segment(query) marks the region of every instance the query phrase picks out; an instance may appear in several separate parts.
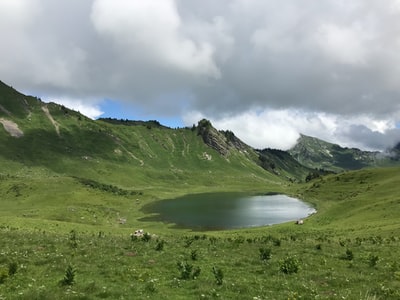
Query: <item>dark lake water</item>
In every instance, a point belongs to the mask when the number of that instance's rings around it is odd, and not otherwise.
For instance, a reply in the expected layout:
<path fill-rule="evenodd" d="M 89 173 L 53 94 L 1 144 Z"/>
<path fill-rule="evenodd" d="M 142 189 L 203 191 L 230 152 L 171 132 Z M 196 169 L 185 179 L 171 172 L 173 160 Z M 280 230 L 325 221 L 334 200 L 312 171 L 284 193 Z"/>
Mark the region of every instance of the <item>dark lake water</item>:
<path fill-rule="evenodd" d="M 171 199 L 156 202 L 144 207 L 144 211 L 155 215 L 141 219 L 144 221 L 162 221 L 168 223 L 173 223 L 178 227 L 202 230 L 230 229 L 262 226 L 276 224 L 295 220 L 306 217 L 315 212 L 314 208 L 298 199 L 279 194 L 277 195 L 265 195 L 251 196 L 234 193 L 211 193 L 203 194 L 187 195 L 181 198 Z"/>

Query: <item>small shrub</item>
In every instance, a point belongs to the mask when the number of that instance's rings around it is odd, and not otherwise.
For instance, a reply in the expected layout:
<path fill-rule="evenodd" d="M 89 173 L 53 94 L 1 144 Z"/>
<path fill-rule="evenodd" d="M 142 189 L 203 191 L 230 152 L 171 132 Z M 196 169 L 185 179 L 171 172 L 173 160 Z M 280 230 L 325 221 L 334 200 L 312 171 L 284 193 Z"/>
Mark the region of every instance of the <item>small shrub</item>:
<path fill-rule="evenodd" d="M 180 279 L 184 279 L 185 280 L 190 278 L 190 276 L 193 266 L 185 262 L 182 261 L 177 263 L 178 270 L 180 271 Z"/>
<path fill-rule="evenodd" d="M 156 280 L 155 279 L 150 279 L 146 284 L 145 286 L 145 290 L 150 293 L 154 293 L 157 292 Z"/>
<path fill-rule="evenodd" d="M 75 272 L 76 272 L 74 268 L 70 265 L 68 265 L 67 269 L 66 269 L 64 277 L 60 282 L 61 285 L 64 286 L 70 286 L 74 284 L 75 280 Z"/>
<path fill-rule="evenodd" d="M 4 283 L 8 277 L 9 275 L 9 270 L 7 268 L 1 267 L 0 268 L 0 284 Z"/>
<path fill-rule="evenodd" d="M 156 245 L 155 250 L 158 251 L 162 251 L 164 248 L 165 241 L 163 240 L 159 240 Z"/>
<path fill-rule="evenodd" d="M 8 275 L 11 276 L 12 276 L 17 272 L 18 268 L 18 264 L 15 262 L 10 262 L 8 265 Z"/>
<path fill-rule="evenodd" d="M 235 238 L 235 243 L 239 244 L 243 244 L 245 240 L 246 239 L 242 236 L 237 236 L 239 237 Z"/>
<path fill-rule="evenodd" d="M 69 243 L 71 247 L 75 249 L 78 245 L 77 240 L 76 232 L 75 230 L 71 230 L 70 232 L 69 239 Z"/>
<path fill-rule="evenodd" d="M 215 245 L 217 241 L 217 238 L 215 237 L 210 237 L 209 240 L 211 245 Z"/>
<path fill-rule="evenodd" d="M 184 262 L 182 261 L 177 263 L 178 270 L 180 271 L 180 279 L 186 280 L 191 279 L 196 279 L 200 274 L 201 270 L 199 267 L 195 268 L 192 267 L 194 266 L 186 262 Z"/>
<path fill-rule="evenodd" d="M 191 251 L 191 259 L 195 261 L 195 259 L 196 261 L 198 257 L 198 253 L 197 249 L 195 249 Z"/>
<path fill-rule="evenodd" d="M 294 257 L 289 257 L 289 256 L 284 259 L 280 261 L 280 269 L 283 273 L 288 274 L 297 273 L 299 269 L 299 264 L 298 260 Z"/>
<path fill-rule="evenodd" d="M 212 271 L 214 275 L 216 282 L 217 285 L 222 285 L 223 283 L 223 279 L 224 275 L 222 270 L 220 268 L 213 266 Z"/>
<path fill-rule="evenodd" d="M 321 244 L 318 244 L 314 247 L 318 250 L 322 250 L 322 248 Z"/>
<path fill-rule="evenodd" d="M 368 263 L 370 267 L 372 267 L 376 266 L 377 263 L 379 259 L 380 258 L 376 255 L 370 254 L 368 257 Z"/>
<path fill-rule="evenodd" d="M 201 272 L 201 268 L 199 267 L 197 267 L 193 270 L 192 279 L 194 279 L 198 278 Z"/>
<path fill-rule="evenodd" d="M 352 261 L 350 260 L 353 260 L 354 256 L 352 250 L 348 249 L 347 249 L 344 256 L 344 259 Z"/>
<path fill-rule="evenodd" d="M 150 233 L 146 232 L 147 233 L 144 233 L 141 239 L 143 240 L 141 241 L 148 242 L 151 240 L 151 236 Z"/>
<path fill-rule="evenodd" d="M 191 245 L 195 240 L 193 237 L 189 237 L 185 239 L 185 243 L 184 247 L 187 248 L 189 248 Z"/>
<path fill-rule="evenodd" d="M 266 261 L 270 259 L 271 259 L 272 255 L 271 254 L 271 249 L 267 248 L 259 248 L 259 254 L 260 258 L 262 261 Z"/>
<path fill-rule="evenodd" d="M 274 238 L 273 241 L 274 246 L 280 247 L 281 245 L 281 240 L 278 238 Z"/>

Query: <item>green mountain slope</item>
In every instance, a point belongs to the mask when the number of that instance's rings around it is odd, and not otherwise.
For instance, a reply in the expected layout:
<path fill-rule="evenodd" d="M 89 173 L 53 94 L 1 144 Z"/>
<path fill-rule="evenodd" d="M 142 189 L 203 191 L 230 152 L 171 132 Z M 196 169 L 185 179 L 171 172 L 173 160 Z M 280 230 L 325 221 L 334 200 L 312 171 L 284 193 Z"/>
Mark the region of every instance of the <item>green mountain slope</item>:
<path fill-rule="evenodd" d="M 306 167 L 301 164 L 296 160 L 286 151 L 279 150 L 275 149 L 264 149 L 258 151 L 261 162 L 263 168 L 280 176 L 283 176 L 292 182 L 297 181 L 304 181 L 310 173 L 318 172 L 316 173 L 323 173 L 318 171 L 311 169 L 313 168 Z"/>
<path fill-rule="evenodd" d="M 301 135 L 295 146 L 288 151 L 297 161 L 307 167 L 335 171 L 353 170 L 360 169 L 367 167 L 387 166 L 392 165 L 395 161 L 379 152 L 364 151 L 354 148 L 347 148 L 312 137 L 304 135 Z"/>
<path fill-rule="evenodd" d="M 400 180 L 400 167 L 392 167 L 388 168 L 382 168 L 366 169 L 330 175 L 313 180 L 302 188 L 300 197 L 316 203 L 319 208 L 320 212 L 310 219 L 315 227 L 321 230 L 334 230 L 337 232 L 342 231 L 342 234 L 348 234 L 352 232 L 362 233 L 366 235 L 375 233 L 384 234 L 384 233 L 397 235 L 400 231 L 399 223 L 400 213 L 400 200 L 399 196 L 400 190 L 398 183 Z"/>
<path fill-rule="evenodd" d="M 187 128 L 173 129 L 162 126 L 156 121 L 148 122 L 134 121 L 130 122 L 106 119 L 100 120 L 91 120 L 74 111 L 53 103 L 44 103 L 36 98 L 23 95 L 1 83 L 0 88 L 0 129 L 0 158 L 5 161 L 32 167 L 43 167 L 57 174 L 82 177 L 100 180 L 124 186 L 164 184 L 179 182 L 190 185 L 209 185 L 231 181 L 233 185 L 245 182 L 258 182 L 262 184 L 269 182 L 279 183 L 282 179 L 262 168 L 255 151 L 237 139 L 229 141 L 229 137 L 211 127 L 205 132 L 200 121 L 197 128 Z M 242 148 L 236 146 L 240 144 Z"/>

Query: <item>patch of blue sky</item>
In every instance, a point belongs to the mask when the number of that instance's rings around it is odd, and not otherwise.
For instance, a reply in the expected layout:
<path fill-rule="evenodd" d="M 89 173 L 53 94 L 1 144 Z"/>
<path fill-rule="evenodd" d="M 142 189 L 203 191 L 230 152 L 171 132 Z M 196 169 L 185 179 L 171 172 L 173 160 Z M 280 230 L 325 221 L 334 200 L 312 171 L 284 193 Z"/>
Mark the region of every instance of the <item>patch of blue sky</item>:
<path fill-rule="evenodd" d="M 184 127 L 182 119 L 180 116 L 167 116 L 157 115 L 146 113 L 139 107 L 135 105 L 130 103 L 126 103 L 109 99 L 105 99 L 99 106 L 101 111 L 104 113 L 99 118 L 111 118 L 127 120 L 140 120 L 142 121 L 155 120 L 159 122 L 163 125 L 172 128 Z"/>

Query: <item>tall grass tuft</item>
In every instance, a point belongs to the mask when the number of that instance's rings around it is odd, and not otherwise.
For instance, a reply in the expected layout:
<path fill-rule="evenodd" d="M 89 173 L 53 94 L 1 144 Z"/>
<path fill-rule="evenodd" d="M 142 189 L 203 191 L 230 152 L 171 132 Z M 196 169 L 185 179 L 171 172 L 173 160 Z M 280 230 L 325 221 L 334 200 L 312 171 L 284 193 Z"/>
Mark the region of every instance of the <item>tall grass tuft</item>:
<path fill-rule="evenodd" d="M 67 266 L 64 277 L 60 282 L 61 285 L 64 286 L 70 286 L 74 284 L 75 282 L 75 276 L 76 270 L 70 265 Z"/>
<path fill-rule="evenodd" d="M 215 280 L 217 285 L 221 285 L 223 284 L 223 280 L 224 276 L 223 271 L 219 268 L 215 266 L 213 266 L 212 269 L 213 275 L 214 273 Z"/>

